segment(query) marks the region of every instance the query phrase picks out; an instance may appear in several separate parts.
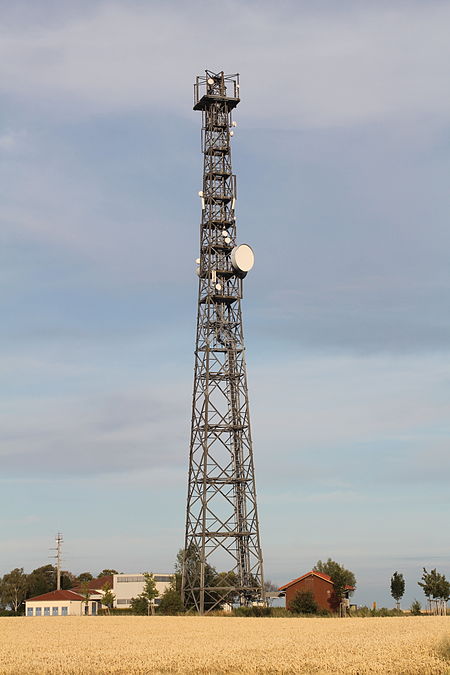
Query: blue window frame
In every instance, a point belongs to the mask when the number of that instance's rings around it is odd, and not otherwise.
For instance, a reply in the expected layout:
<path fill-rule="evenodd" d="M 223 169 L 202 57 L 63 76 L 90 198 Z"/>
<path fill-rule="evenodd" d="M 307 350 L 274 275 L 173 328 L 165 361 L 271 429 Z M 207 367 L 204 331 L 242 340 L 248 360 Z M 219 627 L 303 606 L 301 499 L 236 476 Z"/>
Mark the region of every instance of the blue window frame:
<path fill-rule="evenodd" d="M 42 612 L 42 608 L 40 607 L 36 607 L 35 612 L 35 616 L 41 616 Z"/>
<path fill-rule="evenodd" d="M 33 609 L 32 607 L 28 607 L 27 610 L 27 616 L 33 616 Z"/>
<path fill-rule="evenodd" d="M 59 608 L 57 607 L 53 607 L 52 610 L 52 615 L 54 616 L 58 616 L 59 612 Z"/>
<path fill-rule="evenodd" d="M 63 616 L 67 616 L 68 614 L 68 607 L 62 607 L 61 610 L 61 615 Z"/>
<path fill-rule="evenodd" d="M 44 607 L 44 616 L 50 616 L 50 607 Z"/>

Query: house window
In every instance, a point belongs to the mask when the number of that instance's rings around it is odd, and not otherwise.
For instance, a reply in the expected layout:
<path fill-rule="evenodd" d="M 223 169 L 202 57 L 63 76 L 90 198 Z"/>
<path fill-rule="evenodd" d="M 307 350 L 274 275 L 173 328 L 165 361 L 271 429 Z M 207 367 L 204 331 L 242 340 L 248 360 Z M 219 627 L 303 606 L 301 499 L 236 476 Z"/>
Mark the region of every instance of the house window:
<path fill-rule="evenodd" d="M 155 575 L 154 578 L 155 582 L 165 582 L 167 583 L 171 581 L 172 575 Z"/>
<path fill-rule="evenodd" d="M 42 612 L 42 611 L 41 607 L 36 607 L 35 612 L 35 616 L 41 616 Z"/>
<path fill-rule="evenodd" d="M 61 615 L 63 616 L 67 616 L 68 614 L 68 607 L 62 607 L 61 610 Z"/>
<path fill-rule="evenodd" d="M 119 583 L 134 583 L 141 582 L 145 581 L 145 577 L 142 575 L 137 575 L 135 576 L 116 577 L 116 582 Z"/>
<path fill-rule="evenodd" d="M 44 616 L 50 616 L 50 607 L 44 607 Z"/>
<path fill-rule="evenodd" d="M 117 599 L 117 601 L 116 601 L 118 605 L 120 604 L 124 605 L 125 604 L 127 605 L 131 603 L 131 600 L 129 599 Z"/>
<path fill-rule="evenodd" d="M 33 616 L 33 609 L 32 607 L 28 607 L 27 610 L 27 616 Z"/>
<path fill-rule="evenodd" d="M 52 610 L 52 615 L 54 616 L 58 616 L 59 612 L 59 608 L 57 607 L 53 607 Z"/>

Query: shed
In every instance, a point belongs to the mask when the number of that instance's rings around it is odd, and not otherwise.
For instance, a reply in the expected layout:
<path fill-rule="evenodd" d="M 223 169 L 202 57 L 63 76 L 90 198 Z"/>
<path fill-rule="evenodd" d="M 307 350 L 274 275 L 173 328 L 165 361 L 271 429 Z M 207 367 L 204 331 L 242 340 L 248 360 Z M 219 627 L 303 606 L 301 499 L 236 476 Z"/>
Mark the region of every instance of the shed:
<path fill-rule="evenodd" d="M 286 608 L 290 610 L 290 604 L 298 592 L 311 592 L 314 599 L 319 609 L 335 612 L 339 610 L 339 604 L 334 593 L 334 585 L 330 576 L 326 574 L 318 572 L 312 570 L 282 586 L 278 590 L 285 593 L 286 599 Z M 354 589 L 349 586 L 346 589 L 346 599 L 348 602 L 349 593 Z"/>

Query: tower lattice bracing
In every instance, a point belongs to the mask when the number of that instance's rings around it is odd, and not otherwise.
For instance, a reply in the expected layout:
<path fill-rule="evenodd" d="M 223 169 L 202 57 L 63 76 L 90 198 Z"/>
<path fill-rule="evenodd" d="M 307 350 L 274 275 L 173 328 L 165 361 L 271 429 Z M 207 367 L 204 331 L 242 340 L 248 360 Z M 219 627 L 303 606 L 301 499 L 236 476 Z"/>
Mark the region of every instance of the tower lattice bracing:
<path fill-rule="evenodd" d="M 233 134 L 232 110 L 239 104 L 239 76 L 206 71 L 206 76 L 197 78 L 194 90 L 194 110 L 202 111 L 202 148 L 204 159 L 203 186 L 200 192 L 202 211 L 200 231 L 200 256 L 197 261 L 199 280 L 198 307 L 186 525 L 182 583 L 182 590 L 185 606 L 203 613 L 228 602 L 246 604 L 264 597 L 262 557 L 258 521 L 241 307 L 243 278 L 254 262 L 250 246 L 236 244 L 236 222 L 235 218 L 236 180 L 232 170 L 230 139 Z"/>

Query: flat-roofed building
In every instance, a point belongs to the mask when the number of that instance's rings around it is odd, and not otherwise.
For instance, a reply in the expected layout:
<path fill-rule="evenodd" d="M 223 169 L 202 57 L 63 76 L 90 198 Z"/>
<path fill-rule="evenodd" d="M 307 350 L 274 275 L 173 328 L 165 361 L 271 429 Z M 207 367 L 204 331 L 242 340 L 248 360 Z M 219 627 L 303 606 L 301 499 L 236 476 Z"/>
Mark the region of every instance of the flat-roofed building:
<path fill-rule="evenodd" d="M 145 579 L 144 574 L 113 574 L 113 585 L 112 589 L 115 596 L 114 607 L 120 609 L 128 609 L 131 605 L 131 599 L 139 596 L 144 591 Z M 169 586 L 175 574 L 161 573 L 153 573 L 156 588 L 159 594 L 154 603 L 158 605 L 162 595 Z"/>

